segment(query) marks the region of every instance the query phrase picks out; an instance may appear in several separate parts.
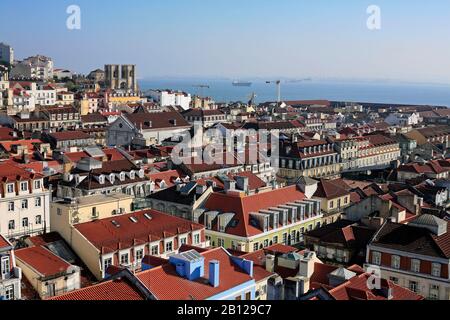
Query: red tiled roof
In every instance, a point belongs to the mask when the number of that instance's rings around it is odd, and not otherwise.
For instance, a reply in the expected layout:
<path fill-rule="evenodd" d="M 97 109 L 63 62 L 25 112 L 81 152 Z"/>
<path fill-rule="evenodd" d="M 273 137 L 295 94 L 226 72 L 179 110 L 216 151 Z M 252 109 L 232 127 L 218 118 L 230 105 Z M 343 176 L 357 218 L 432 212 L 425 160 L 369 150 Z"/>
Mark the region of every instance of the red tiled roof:
<path fill-rule="evenodd" d="M 329 180 L 321 179 L 320 184 L 319 182 L 317 190 L 314 195 L 316 197 L 329 199 L 333 199 L 344 196 L 349 195 L 350 192 L 346 190 L 348 187 L 342 179 L 333 180 Z"/>
<path fill-rule="evenodd" d="M 273 245 L 268 247 L 264 249 L 265 251 L 273 253 L 278 253 L 285 254 L 295 252 L 299 251 L 298 250 L 298 249 L 287 245 L 279 244 L 275 244 Z"/>
<path fill-rule="evenodd" d="M 222 248 L 216 248 L 199 254 L 204 257 L 204 277 L 191 281 L 178 275 L 175 266 L 169 264 L 165 264 L 137 274 L 135 275 L 145 287 L 159 300 L 204 300 L 230 289 L 238 286 L 252 280 L 252 278 L 233 263 L 230 255 Z M 126 279 L 121 280 L 108 281 L 53 298 L 53 300 L 140 300 L 144 299 L 132 285 Z M 209 262 L 213 260 L 218 261 L 220 265 L 219 280 L 219 287 L 212 287 L 207 280 L 209 276 Z"/>
<path fill-rule="evenodd" d="M 1 234 L 0 236 L 0 248 L 4 248 L 12 246 L 11 245 L 6 238 L 4 238 Z"/>
<path fill-rule="evenodd" d="M 204 206 L 209 210 L 216 210 L 222 212 L 230 212 L 235 213 L 234 219 L 238 220 L 237 227 L 228 227 L 225 233 L 246 237 L 257 235 L 263 232 L 250 224 L 250 213 L 255 212 L 291 202 L 304 199 L 305 195 L 294 186 L 270 191 L 248 196 L 242 196 L 239 194 L 234 194 L 212 193 Z"/>
<path fill-rule="evenodd" d="M 334 299 L 339 300 L 388 300 L 385 296 L 381 295 L 377 290 L 372 290 L 368 289 L 367 284 L 371 275 L 367 273 L 365 273 L 358 276 L 356 276 L 344 283 L 328 291 Z M 392 300 L 423 300 L 423 297 L 405 288 L 399 286 L 389 281 L 382 279 L 381 281 L 383 287 L 389 286 L 392 290 Z"/>
<path fill-rule="evenodd" d="M 160 300 L 203 300 L 213 296 L 219 293 L 230 289 L 253 279 L 233 263 L 228 253 L 222 248 L 217 248 L 200 254 L 205 258 L 205 268 L 204 277 L 195 281 L 191 281 L 181 277 L 176 272 L 174 266 L 167 264 L 147 271 L 136 275 L 146 287 Z M 218 260 L 220 265 L 219 280 L 220 285 L 215 288 L 209 285 L 207 281 L 209 274 L 209 262 L 213 260 Z"/>
<path fill-rule="evenodd" d="M 119 249 L 129 248 L 138 243 L 143 244 L 195 230 L 202 230 L 204 226 L 187 220 L 172 216 L 153 210 L 147 210 L 138 212 L 80 224 L 74 227 L 90 242 L 99 250 L 115 251 Z M 136 224 L 129 219 L 134 216 L 138 221 Z M 115 227 L 111 221 L 116 221 L 121 227 Z M 149 220 L 143 215 L 148 214 L 153 218 Z"/>
<path fill-rule="evenodd" d="M 71 265 L 67 262 L 57 256 L 47 249 L 43 247 L 38 246 L 21 249 L 15 251 L 16 258 L 29 266 L 44 276 L 50 276 L 58 274 L 66 271 Z"/>
<path fill-rule="evenodd" d="M 62 300 L 75 301 L 79 300 L 92 301 L 115 301 L 138 300 L 146 300 L 139 291 L 126 280 L 118 279 L 100 283 L 95 285 L 71 292 L 67 294 L 51 298 L 51 300 Z"/>
<path fill-rule="evenodd" d="M 59 132 L 51 133 L 50 136 L 57 141 L 69 140 L 88 139 L 90 138 L 90 135 L 82 131 L 63 131 Z"/>
<path fill-rule="evenodd" d="M 42 144 L 43 142 L 39 139 L 33 139 L 31 140 L 27 140 L 7 141 L 1 141 L 0 144 L 7 152 L 11 152 L 13 146 L 17 145 L 26 146 L 30 152 L 34 150 L 34 148 L 33 144 Z"/>

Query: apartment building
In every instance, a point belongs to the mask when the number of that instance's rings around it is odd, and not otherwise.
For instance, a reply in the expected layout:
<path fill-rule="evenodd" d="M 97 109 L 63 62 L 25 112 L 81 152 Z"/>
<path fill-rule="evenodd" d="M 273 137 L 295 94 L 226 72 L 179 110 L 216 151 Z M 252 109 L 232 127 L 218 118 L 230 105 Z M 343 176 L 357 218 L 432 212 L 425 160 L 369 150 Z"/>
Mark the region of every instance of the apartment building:
<path fill-rule="evenodd" d="M 450 240 L 450 231 L 448 222 L 431 215 L 421 215 L 407 225 L 390 222 L 386 222 L 376 234 L 367 247 L 365 268 L 379 269 L 382 277 L 423 296 L 428 299 L 435 300 L 450 300 L 450 280 L 449 275 L 450 253 L 448 244 Z"/>
<path fill-rule="evenodd" d="M 43 176 L 26 170 L 14 164 L 6 163 L 0 165 L 0 234 L 9 239 L 14 239 L 44 233 L 50 231 L 50 192 L 44 186 Z"/>
<path fill-rule="evenodd" d="M 279 158 L 279 170 L 278 175 L 288 180 L 298 178 L 302 176 L 313 178 L 339 178 L 342 169 L 340 161 L 341 159 L 340 155 L 334 150 L 334 144 L 324 140 L 312 140 L 310 141 L 305 141 L 289 143 L 282 145 Z"/>
<path fill-rule="evenodd" d="M 207 239 L 214 246 L 246 252 L 253 252 L 279 243 L 292 245 L 302 243 L 304 234 L 309 230 L 313 230 L 321 225 L 323 216 L 321 212 L 319 200 L 306 199 L 305 194 L 294 185 L 289 187 L 260 193 L 252 195 L 247 195 L 243 192 L 230 191 L 226 193 L 213 193 L 206 202 L 201 210 L 197 212 L 198 222 L 205 224 Z"/>
<path fill-rule="evenodd" d="M 4 237 L 0 234 L 0 300 L 21 300 L 21 286 L 22 272 L 20 268 L 16 264 L 16 260 L 14 252 L 14 248 L 12 244 Z"/>
<path fill-rule="evenodd" d="M 125 267 L 133 271 L 137 271 L 141 269 L 142 258 L 146 255 L 151 255 L 165 258 L 176 253 L 183 244 L 206 247 L 204 226 L 189 221 L 152 210 L 146 210 L 127 214 L 119 214 L 112 217 L 74 225 L 71 229 L 70 234 L 62 235 L 75 252 L 84 262 L 95 277 L 100 280 L 108 275 L 107 271 L 110 266 Z"/>

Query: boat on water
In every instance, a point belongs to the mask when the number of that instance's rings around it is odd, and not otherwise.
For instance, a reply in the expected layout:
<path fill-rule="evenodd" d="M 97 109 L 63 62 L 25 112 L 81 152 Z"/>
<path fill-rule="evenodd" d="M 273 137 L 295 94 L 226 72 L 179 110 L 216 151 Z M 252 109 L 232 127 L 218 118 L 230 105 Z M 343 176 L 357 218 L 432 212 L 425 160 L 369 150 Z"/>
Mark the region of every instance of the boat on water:
<path fill-rule="evenodd" d="M 232 84 L 233 86 L 244 87 L 250 87 L 252 84 L 252 82 L 238 81 L 233 81 Z"/>

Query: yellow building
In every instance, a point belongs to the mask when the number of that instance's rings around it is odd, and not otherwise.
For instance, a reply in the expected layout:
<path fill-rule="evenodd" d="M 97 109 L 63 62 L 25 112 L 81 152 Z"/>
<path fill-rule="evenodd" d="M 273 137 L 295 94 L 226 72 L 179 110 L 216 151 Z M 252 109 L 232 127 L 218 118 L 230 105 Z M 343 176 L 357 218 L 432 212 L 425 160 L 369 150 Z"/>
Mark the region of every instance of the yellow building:
<path fill-rule="evenodd" d="M 199 221 L 206 226 L 206 235 L 211 245 L 246 252 L 253 252 L 280 243 L 288 245 L 302 244 L 304 233 L 321 225 L 323 216 L 321 212 L 319 200 L 307 199 L 304 193 L 295 186 L 291 186 L 286 188 L 250 195 L 235 192 L 221 193 L 213 193 L 205 204 Z"/>
<path fill-rule="evenodd" d="M 21 268 L 24 275 L 42 299 L 48 298 L 63 294 L 80 288 L 80 271 L 79 267 L 72 265 L 54 254 L 48 249 L 42 246 L 28 247 L 30 248 L 20 249 L 15 251 L 17 266 Z"/>
<path fill-rule="evenodd" d="M 349 188 L 342 179 L 330 180 L 322 179 L 318 184 L 317 190 L 314 194 L 313 198 L 320 200 L 321 204 L 321 208 L 324 213 L 324 222 L 328 224 L 334 222 L 340 218 L 345 209 L 351 205 L 350 197 L 350 193 L 347 189 Z"/>
<path fill-rule="evenodd" d="M 57 201 L 52 203 L 50 212 L 51 230 L 59 233 L 64 238 L 70 237 L 71 230 L 75 224 L 90 222 L 99 219 L 109 218 L 116 215 L 132 212 L 132 205 L 134 197 L 126 194 L 118 193 L 117 194 L 105 195 L 104 194 L 78 198 L 70 202 L 71 201 Z"/>
<path fill-rule="evenodd" d="M 206 248 L 204 229 L 201 225 L 195 224 L 190 221 L 174 217 L 155 211 L 141 211 L 132 213 L 134 196 L 123 194 L 114 194 L 112 195 L 98 195 L 78 198 L 77 201 L 69 202 L 65 201 L 53 203 L 51 207 L 51 230 L 59 233 L 81 259 L 98 280 L 103 279 L 107 274 L 107 268 L 112 265 L 128 267 L 139 271 L 141 259 L 146 255 L 167 256 L 177 252 L 182 243 Z"/>
<path fill-rule="evenodd" d="M 109 94 L 106 97 L 106 101 L 107 105 L 111 108 L 117 106 L 131 104 L 136 104 L 146 102 L 145 99 L 141 98 L 139 94 L 135 93 L 122 93 L 117 92 Z"/>

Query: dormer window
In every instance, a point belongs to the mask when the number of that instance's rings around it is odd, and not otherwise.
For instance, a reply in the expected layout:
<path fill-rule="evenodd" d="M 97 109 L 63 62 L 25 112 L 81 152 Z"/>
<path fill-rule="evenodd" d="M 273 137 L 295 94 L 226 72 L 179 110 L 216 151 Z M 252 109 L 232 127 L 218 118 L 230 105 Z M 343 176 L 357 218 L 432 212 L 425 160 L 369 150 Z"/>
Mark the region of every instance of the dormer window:
<path fill-rule="evenodd" d="M 130 171 L 130 175 L 129 173 L 130 176 L 130 179 L 135 179 L 135 171 Z"/>
<path fill-rule="evenodd" d="M 34 180 L 34 189 L 41 189 L 41 182 L 40 180 L 36 180 L 35 182 Z"/>
<path fill-rule="evenodd" d="M 104 184 L 105 182 L 105 177 L 102 175 L 100 175 L 99 178 L 99 182 L 100 184 Z"/>
<path fill-rule="evenodd" d="M 144 175 L 145 173 L 143 169 L 141 169 L 141 171 L 140 169 L 138 173 L 139 177 L 140 178 L 144 178 Z"/>
<path fill-rule="evenodd" d="M 14 184 L 8 184 L 7 187 L 7 192 L 9 193 L 13 193 L 14 191 Z"/>
<path fill-rule="evenodd" d="M 125 173 L 123 172 L 121 172 L 119 176 L 120 180 L 120 181 L 124 181 L 125 179 Z"/>

